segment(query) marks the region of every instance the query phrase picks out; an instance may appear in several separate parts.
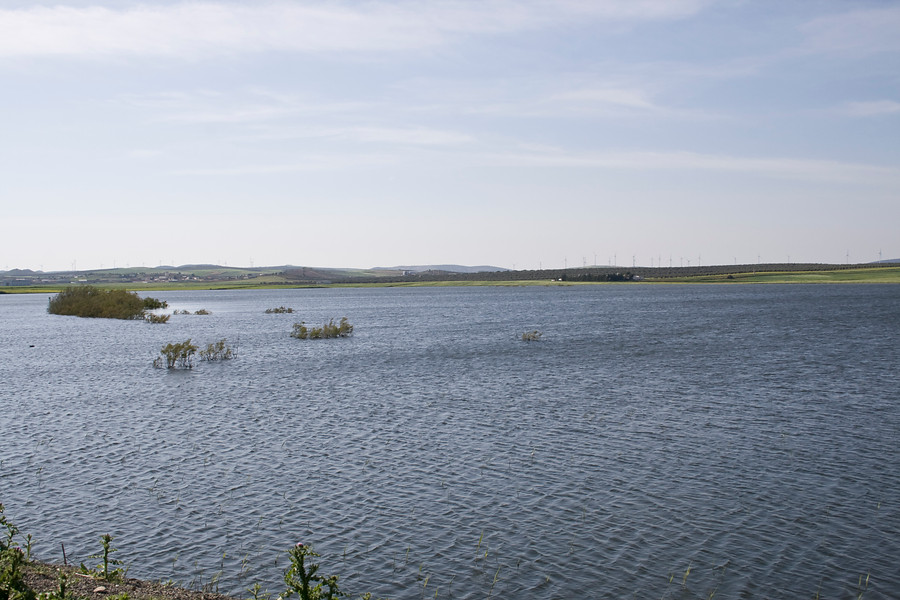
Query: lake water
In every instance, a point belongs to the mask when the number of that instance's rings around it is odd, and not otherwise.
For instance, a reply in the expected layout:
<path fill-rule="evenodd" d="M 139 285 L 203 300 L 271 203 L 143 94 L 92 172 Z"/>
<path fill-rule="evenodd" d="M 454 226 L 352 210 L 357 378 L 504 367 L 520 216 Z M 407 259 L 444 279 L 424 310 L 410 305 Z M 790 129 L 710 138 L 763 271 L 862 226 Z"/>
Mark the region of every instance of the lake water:
<path fill-rule="evenodd" d="M 176 315 L 165 325 L 48 315 L 46 295 L 0 295 L 0 498 L 10 519 L 34 537 L 37 557 L 60 562 L 62 542 L 71 560 L 95 564 L 101 534 L 110 533 L 131 575 L 243 595 L 255 581 L 278 596 L 288 548 L 298 541 L 314 545 L 324 573 L 339 573 L 344 591 L 397 598 L 707 598 L 713 590 L 721 598 L 856 598 L 861 577 L 870 576 L 865 598 L 899 597 L 900 580 L 900 285 L 651 286 L 628 284 L 589 287 L 326 289 L 149 293 L 178 310 L 211 310 L 210 316 Z M 189 339 L 202 345 L 225 338 L 240 351 L 236 361 L 197 364 L 188 372 L 152 368 L 162 345 Z M 352 338 L 314 341 L 289 337 L 293 322 L 315 324 L 346 315 L 355 328 Z M 544 334 L 539 342 L 523 342 L 520 334 L 536 329 Z M 294 307 L 295 314 L 264 314 L 279 305 Z"/>

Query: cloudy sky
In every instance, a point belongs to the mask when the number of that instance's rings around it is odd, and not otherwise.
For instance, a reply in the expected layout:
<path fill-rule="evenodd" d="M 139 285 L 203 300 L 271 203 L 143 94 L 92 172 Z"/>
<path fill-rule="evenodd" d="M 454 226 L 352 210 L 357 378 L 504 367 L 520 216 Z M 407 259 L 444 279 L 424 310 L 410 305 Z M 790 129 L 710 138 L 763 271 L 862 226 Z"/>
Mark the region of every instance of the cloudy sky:
<path fill-rule="evenodd" d="M 236 266 L 295 265 L 358 267 L 445 263 L 489 264 L 518 269 L 590 265 L 684 265 L 800 261 L 844 263 L 900 257 L 900 3 L 884 0 L 782 2 L 774 0 L 406 0 L 202 1 L 0 0 L 0 268 L 65 269 L 211 262 Z"/>

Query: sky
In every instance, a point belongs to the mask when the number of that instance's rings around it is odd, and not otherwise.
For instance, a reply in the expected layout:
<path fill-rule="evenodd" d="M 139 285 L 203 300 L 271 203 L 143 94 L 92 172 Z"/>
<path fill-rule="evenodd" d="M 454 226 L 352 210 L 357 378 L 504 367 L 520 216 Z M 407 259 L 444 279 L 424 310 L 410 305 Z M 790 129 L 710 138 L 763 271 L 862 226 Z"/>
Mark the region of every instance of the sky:
<path fill-rule="evenodd" d="M 900 2 L 880 0 L 546 0 L 198 1 L 0 0 L 0 270 L 23 268 L 43 271 L 209 263 L 243 266 L 294 265 L 359 268 L 452 263 L 526 269 L 606 265 L 666 266 L 790 262 L 858 263 L 900 256 Z"/>

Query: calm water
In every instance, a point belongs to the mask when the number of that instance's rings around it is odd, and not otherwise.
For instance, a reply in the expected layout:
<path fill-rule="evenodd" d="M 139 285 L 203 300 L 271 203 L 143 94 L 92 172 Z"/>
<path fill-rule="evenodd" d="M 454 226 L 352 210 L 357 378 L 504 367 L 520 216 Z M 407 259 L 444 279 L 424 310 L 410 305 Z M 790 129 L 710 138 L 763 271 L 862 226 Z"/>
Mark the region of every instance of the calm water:
<path fill-rule="evenodd" d="M 219 591 L 243 595 L 254 582 L 279 593 L 287 548 L 301 540 L 320 551 L 323 572 L 340 574 L 345 591 L 398 598 L 706 598 L 713 589 L 721 598 L 855 598 L 860 575 L 871 574 L 866 599 L 900 596 L 900 286 L 621 286 L 556 288 L 442 288 L 150 293 L 178 309 L 209 309 L 211 316 L 175 316 L 165 325 L 47 315 L 45 295 L 0 295 L 0 498 L 11 520 L 34 536 L 37 556 L 59 562 L 63 542 L 71 560 L 93 563 L 100 535 L 110 532 L 131 575 L 201 586 L 216 578 Z M 203 345 L 225 337 L 239 348 L 237 361 L 197 364 L 193 371 L 166 371 L 150 367 L 161 346 L 189 338 Z M 288 337 L 295 320 L 315 324 L 345 315 L 356 328 L 350 339 L 303 341 Z M 516 338 L 532 328 L 543 331 L 543 341 L 528 344 Z M 296 314 L 265 315 L 265 308 L 291 305 Z"/>

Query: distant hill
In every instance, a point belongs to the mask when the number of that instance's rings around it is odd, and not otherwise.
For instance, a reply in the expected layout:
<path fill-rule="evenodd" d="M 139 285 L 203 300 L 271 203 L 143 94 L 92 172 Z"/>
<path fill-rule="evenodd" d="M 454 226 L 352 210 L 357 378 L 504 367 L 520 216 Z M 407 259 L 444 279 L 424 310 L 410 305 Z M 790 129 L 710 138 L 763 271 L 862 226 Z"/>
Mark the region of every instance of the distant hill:
<path fill-rule="evenodd" d="M 8 271 L 0 271 L 0 272 L 7 276 L 13 277 L 24 276 L 31 276 L 35 275 L 41 271 L 36 272 L 29 269 L 19 269 L 15 268 Z"/>
<path fill-rule="evenodd" d="M 446 265 L 413 265 L 389 267 L 373 267 L 373 271 L 387 270 L 396 271 L 406 271 L 418 273 L 430 271 L 437 271 L 453 273 L 468 273 L 497 272 L 508 271 L 509 269 L 493 266 L 476 266 Z"/>

